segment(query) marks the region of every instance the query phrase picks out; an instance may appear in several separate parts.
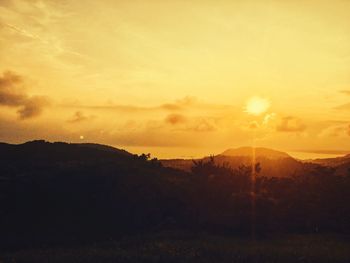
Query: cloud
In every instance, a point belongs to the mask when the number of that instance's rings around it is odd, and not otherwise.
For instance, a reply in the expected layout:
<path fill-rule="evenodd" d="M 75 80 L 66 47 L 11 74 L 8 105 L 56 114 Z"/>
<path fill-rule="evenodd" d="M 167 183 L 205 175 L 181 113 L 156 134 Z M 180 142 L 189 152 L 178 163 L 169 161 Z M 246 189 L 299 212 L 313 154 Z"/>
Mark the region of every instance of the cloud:
<path fill-rule="evenodd" d="M 283 117 L 278 125 L 277 124 L 276 130 L 280 132 L 302 132 L 306 129 L 306 125 L 302 123 L 302 122 L 300 119 L 290 116 L 286 117 Z"/>
<path fill-rule="evenodd" d="M 345 103 L 347 104 L 343 104 L 339 106 L 335 107 L 335 109 L 340 110 L 350 110 L 350 103 Z"/>
<path fill-rule="evenodd" d="M 17 113 L 20 119 L 24 120 L 25 119 L 36 117 L 40 115 L 45 107 L 49 104 L 48 98 L 41 96 L 28 96 L 25 92 L 21 87 L 23 80 L 22 76 L 16 74 L 10 71 L 5 71 L 0 78 L 0 105 L 5 106 L 11 107 L 18 108 Z"/>
<path fill-rule="evenodd" d="M 249 123 L 248 128 L 254 130 L 254 129 L 258 129 L 260 126 L 257 121 L 253 121 Z"/>
<path fill-rule="evenodd" d="M 53 141 L 80 142 L 80 136 L 83 136 L 88 141 L 111 145 L 118 147 L 183 147 L 198 146 L 199 142 L 199 138 L 193 138 L 191 134 L 183 133 L 174 133 L 170 139 L 167 131 L 163 129 L 153 129 L 146 127 L 141 127 L 137 130 L 129 129 L 114 130 L 110 129 L 101 130 L 100 128 L 79 129 L 78 131 L 67 129 L 67 125 L 65 126 L 55 122 L 47 123 L 42 121 L 25 123 L 26 122 L 14 122 L 10 119 L 5 118 L 0 115 L 0 141 L 4 141 L 18 143 L 38 139 L 43 139 Z"/>
<path fill-rule="evenodd" d="M 150 111 L 164 110 L 169 111 L 178 111 L 183 109 L 183 107 L 182 106 L 175 103 L 166 103 L 168 104 L 163 104 L 156 106 L 149 106 L 151 107 L 132 105 L 115 104 L 103 105 L 78 105 L 74 104 L 64 105 L 60 105 L 66 108 L 78 108 L 83 109 L 102 110 L 117 111 L 127 113 L 134 113 Z"/>
<path fill-rule="evenodd" d="M 0 2 L 0 6 L 7 7 L 8 7 L 12 6 L 13 2 L 12 0 L 1 0 Z"/>
<path fill-rule="evenodd" d="M 75 103 L 71 104 L 64 104 L 60 106 L 67 108 L 79 108 L 84 109 L 103 110 L 118 111 L 128 113 L 136 113 L 141 112 L 165 110 L 166 111 L 178 111 L 185 110 L 192 107 L 198 107 L 199 103 L 197 103 L 197 98 L 187 96 L 183 98 L 171 103 L 166 103 L 158 105 L 152 106 L 144 106 L 130 105 L 116 104 L 109 102 L 104 105 L 83 105 Z"/>
<path fill-rule="evenodd" d="M 0 75 L 0 105 L 13 106 L 21 105 L 25 100 L 25 95 L 20 93 L 16 92 L 15 87 L 16 85 L 21 83 L 22 82 L 22 78 L 20 76 L 13 73 L 9 71 L 5 72 L 4 72 L 2 78 Z"/>
<path fill-rule="evenodd" d="M 109 103 L 100 105 L 84 105 L 77 103 L 63 104 L 59 106 L 66 108 L 81 109 L 101 110 L 112 111 L 116 111 L 126 113 L 134 113 L 136 114 L 142 112 L 155 112 L 159 111 L 176 112 L 191 110 L 219 111 L 231 111 L 229 112 L 237 111 L 237 109 L 231 105 L 225 105 L 205 103 L 197 100 L 198 99 L 194 97 L 187 96 L 183 98 L 174 101 L 174 102 L 159 104 L 161 105 L 147 106 L 129 105 Z"/>
<path fill-rule="evenodd" d="M 26 119 L 36 117 L 40 115 L 45 107 L 48 105 L 48 100 L 44 97 L 34 96 L 36 97 L 32 97 L 25 100 L 24 103 L 17 112 L 19 114 L 19 118 L 23 120 L 24 119 Z"/>
<path fill-rule="evenodd" d="M 193 131 L 200 132 L 209 132 L 216 131 L 217 129 L 216 127 L 209 119 L 205 118 L 200 118 L 200 119 L 196 121 L 194 126 L 192 128 Z"/>
<path fill-rule="evenodd" d="M 346 124 L 346 125 L 341 124 L 339 125 L 335 125 L 328 127 L 322 131 L 319 135 L 319 137 L 337 137 L 344 138 L 348 136 L 350 136 L 350 125 Z"/>
<path fill-rule="evenodd" d="M 79 111 L 76 111 L 71 119 L 70 119 L 66 122 L 73 123 L 79 123 L 85 121 L 90 120 L 94 118 L 94 116 L 90 115 L 91 116 L 86 116 L 83 112 Z"/>
<path fill-rule="evenodd" d="M 342 93 L 350 96 L 350 90 L 341 90 L 340 92 Z"/>
<path fill-rule="evenodd" d="M 215 118 L 205 116 L 201 116 L 193 117 L 189 118 L 181 114 L 170 114 L 164 119 L 165 124 L 172 126 L 170 127 L 176 126 L 175 129 L 171 129 L 171 131 L 184 132 L 209 132 L 216 131 L 217 127 Z M 168 126 L 164 126 L 165 129 Z"/>
<path fill-rule="evenodd" d="M 24 44 L 24 42 L 30 43 L 29 48 L 37 47 L 42 52 L 44 48 L 48 52 L 49 57 L 59 58 L 63 60 L 67 58 L 74 61 L 91 61 L 91 58 L 86 55 L 69 48 L 59 39 L 54 35 L 54 31 L 51 25 L 55 24 L 68 16 L 68 15 L 61 10 L 62 5 L 61 1 L 20 0 L 0 0 L 0 7 L 7 11 L 2 12 L 3 17 L 0 20 L 0 28 L 6 35 L 6 40 L 13 40 L 20 39 L 21 49 L 29 47 Z M 17 42 L 14 41 L 10 48 L 15 47 Z"/>
<path fill-rule="evenodd" d="M 340 105 L 334 108 L 334 109 L 339 110 L 350 110 L 350 103 L 346 103 L 341 105 Z M 350 96 L 350 90 L 340 90 L 339 92 L 346 95 Z"/>
<path fill-rule="evenodd" d="M 182 124 L 187 122 L 187 118 L 184 115 L 180 114 L 170 114 L 165 118 L 165 122 L 171 125 L 173 125 Z"/>
<path fill-rule="evenodd" d="M 263 125 L 268 125 L 271 120 L 272 120 L 276 117 L 276 113 L 268 113 L 270 114 L 266 114 L 264 117 L 263 121 Z"/>

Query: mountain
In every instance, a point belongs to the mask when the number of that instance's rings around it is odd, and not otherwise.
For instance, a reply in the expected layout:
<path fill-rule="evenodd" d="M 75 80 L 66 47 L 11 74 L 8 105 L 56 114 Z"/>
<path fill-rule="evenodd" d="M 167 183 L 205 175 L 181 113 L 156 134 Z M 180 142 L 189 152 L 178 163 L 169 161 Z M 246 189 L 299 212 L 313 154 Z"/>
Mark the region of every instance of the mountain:
<path fill-rule="evenodd" d="M 288 177 L 312 171 L 318 167 L 318 164 L 304 163 L 291 157 L 291 156 L 286 153 L 266 148 L 255 147 L 256 163 L 260 163 L 261 169 L 260 176 L 273 177 Z M 218 155 L 214 156 L 214 159 L 217 164 L 228 165 L 232 168 L 238 168 L 243 165 L 248 166 L 252 166 L 253 148 L 251 147 L 239 147 L 241 148 L 229 149 Z M 193 160 L 177 159 L 171 160 L 160 160 L 165 167 L 170 167 L 187 171 L 190 171 L 193 164 Z M 205 158 L 194 160 L 196 161 L 201 160 L 206 161 L 211 157 L 203 157 Z"/>
<path fill-rule="evenodd" d="M 291 156 L 286 153 L 266 148 L 258 147 L 255 148 L 255 153 L 256 157 L 261 158 L 259 157 L 276 160 L 287 158 L 292 158 Z M 242 147 L 234 149 L 229 149 L 220 154 L 222 156 L 243 157 L 252 157 L 253 153 L 253 148 L 251 147 Z"/>

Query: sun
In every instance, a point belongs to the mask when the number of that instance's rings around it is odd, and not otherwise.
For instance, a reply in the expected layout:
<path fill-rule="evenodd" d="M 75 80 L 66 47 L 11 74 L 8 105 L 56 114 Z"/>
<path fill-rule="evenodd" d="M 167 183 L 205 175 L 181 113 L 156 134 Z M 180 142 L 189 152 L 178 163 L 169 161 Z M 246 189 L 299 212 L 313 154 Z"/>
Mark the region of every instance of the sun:
<path fill-rule="evenodd" d="M 270 106 L 270 102 L 267 99 L 255 96 L 255 97 L 250 98 L 247 102 L 245 108 L 245 112 L 249 113 L 250 114 L 258 116 L 259 115 L 267 111 Z"/>

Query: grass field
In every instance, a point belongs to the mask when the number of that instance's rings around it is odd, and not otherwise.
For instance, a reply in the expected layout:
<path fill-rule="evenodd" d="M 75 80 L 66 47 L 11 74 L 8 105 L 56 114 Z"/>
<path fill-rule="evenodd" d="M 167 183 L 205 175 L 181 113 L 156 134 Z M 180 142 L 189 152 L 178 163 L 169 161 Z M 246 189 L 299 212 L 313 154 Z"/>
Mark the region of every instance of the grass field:
<path fill-rule="evenodd" d="M 332 235 L 291 235 L 260 240 L 254 242 L 248 239 L 233 237 L 214 236 L 203 234 L 194 236 L 176 233 L 162 233 L 152 235 L 136 236 L 106 243 L 73 248 L 47 248 L 24 250 L 1 254 L 0 263 L 14 262 L 18 263 L 25 262 L 48 262 L 52 263 L 57 262 L 71 263 L 82 262 L 170 262 L 216 262 L 231 262 L 248 263 L 252 262 L 271 263 L 275 262 L 288 263 L 292 262 L 333 263 L 350 263 L 350 242 L 348 238 Z"/>

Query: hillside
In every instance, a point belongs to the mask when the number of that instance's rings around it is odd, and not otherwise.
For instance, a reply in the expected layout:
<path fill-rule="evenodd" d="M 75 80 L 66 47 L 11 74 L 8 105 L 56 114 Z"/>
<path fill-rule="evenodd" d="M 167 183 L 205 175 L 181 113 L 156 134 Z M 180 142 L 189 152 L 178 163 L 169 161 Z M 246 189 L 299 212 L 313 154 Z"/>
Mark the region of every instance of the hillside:
<path fill-rule="evenodd" d="M 40 140 L 17 145 L 0 143 L 0 233 L 0 246 L 13 244 L 21 246 L 34 245 L 38 242 L 77 242 L 83 240 L 105 239 L 109 237 L 140 230 L 149 226 L 159 224 L 163 219 L 163 214 L 172 215 L 166 211 L 172 208 L 171 202 L 176 196 L 172 191 L 172 185 L 176 184 L 177 172 L 171 169 L 163 168 L 157 160 L 148 160 L 146 155 L 136 155 L 108 146 L 93 144 L 52 143 Z"/>
<path fill-rule="evenodd" d="M 189 233 L 206 233 L 250 236 L 251 230 L 251 199 L 252 183 L 249 169 L 232 169 L 220 164 L 227 163 L 234 168 L 251 162 L 250 148 L 230 150 L 214 157 L 215 163 L 208 157 L 194 163 L 190 160 L 173 160 L 179 167 L 187 165 L 189 170 L 194 165 L 190 173 L 162 166 L 160 162 L 145 155 L 135 155 L 113 147 L 95 144 L 74 144 L 59 142 L 32 141 L 27 143 L 16 145 L 1 143 L 0 149 L 0 249 L 15 249 L 62 246 L 71 247 L 78 245 L 101 243 L 143 233 L 154 233 L 158 231 L 171 231 Z M 318 231 L 342 233 L 348 233 L 350 218 L 349 199 L 349 177 L 334 176 L 331 170 L 317 164 L 304 164 L 283 153 L 267 149 L 257 149 L 257 161 L 261 163 L 262 169 L 256 181 L 256 204 L 255 209 L 257 234 L 262 236 L 273 233 L 300 233 Z"/>

